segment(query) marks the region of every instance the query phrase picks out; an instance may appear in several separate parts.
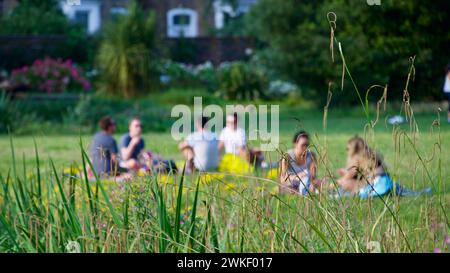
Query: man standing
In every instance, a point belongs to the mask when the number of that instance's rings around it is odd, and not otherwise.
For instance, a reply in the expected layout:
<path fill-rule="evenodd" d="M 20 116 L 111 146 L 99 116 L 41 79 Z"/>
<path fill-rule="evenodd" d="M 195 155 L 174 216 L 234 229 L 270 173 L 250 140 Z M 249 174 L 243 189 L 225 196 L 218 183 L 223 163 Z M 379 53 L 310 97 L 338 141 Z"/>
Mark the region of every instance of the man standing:
<path fill-rule="evenodd" d="M 140 119 L 135 117 L 130 120 L 129 125 L 129 133 L 122 136 L 120 143 L 121 159 L 120 166 L 129 170 L 137 171 L 140 169 L 141 165 L 139 161 L 139 156 L 143 150 L 145 146 L 144 140 L 141 138 L 142 128 Z"/>
<path fill-rule="evenodd" d="M 93 167 L 96 173 L 101 176 L 108 175 L 114 175 L 117 171 L 117 154 L 118 150 L 116 141 L 112 136 L 116 130 L 116 123 L 111 117 L 107 116 L 100 119 L 99 124 L 101 131 L 95 134 L 92 140 L 90 147 L 90 155 Z"/>
<path fill-rule="evenodd" d="M 179 148 L 182 152 L 187 161 L 186 168 L 187 173 L 191 172 L 194 168 L 200 171 L 210 171 L 214 170 L 218 168 L 219 162 L 218 142 L 216 134 L 211 132 L 205 128 L 208 118 L 202 117 L 196 122 L 196 127 L 197 131 L 189 135 L 184 142 L 180 143 Z"/>

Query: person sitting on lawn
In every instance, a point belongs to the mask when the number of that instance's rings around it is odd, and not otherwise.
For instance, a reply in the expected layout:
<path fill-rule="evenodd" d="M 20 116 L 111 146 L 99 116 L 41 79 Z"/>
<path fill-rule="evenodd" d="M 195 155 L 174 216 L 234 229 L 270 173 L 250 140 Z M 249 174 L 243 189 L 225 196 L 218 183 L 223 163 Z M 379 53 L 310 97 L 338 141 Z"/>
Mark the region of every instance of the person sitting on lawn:
<path fill-rule="evenodd" d="M 257 149 L 249 149 L 247 145 L 246 134 L 244 129 L 238 127 L 238 114 L 234 113 L 233 115 L 228 115 L 226 119 L 226 127 L 222 131 L 219 138 L 219 144 L 218 148 L 220 153 L 222 153 L 241 156 L 245 160 L 249 163 L 258 167 L 260 167 L 264 159 L 263 153 Z"/>
<path fill-rule="evenodd" d="M 218 146 L 219 151 L 221 154 L 224 150 L 226 154 L 239 155 L 246 159 L 248 158 L 246 136 L 244 129 L 238 127 L 238 117 L 236 112 L 232 115 L 228 115 L 226 118 L 226 126 L 221 132 L 219 139 L 220 140 Z"/>
<path fill-rule="evenodd" d="M 345 169 L 341 168 L 338 172 L 341 178 L 337 180 L 337 184 L 345 191 L 351 194 L 364 198 L 375 196 L 382 196 L 391 193 L 394 189 L 394 183 L 391 177 L 386 170 L 386 168 L 380 154 L 377 153 L 372 150 L 361 137 L 355 136 L 348 141 L 347 150 L 347 165 Z M 395 182 L 395 189 L 397 193 L 401 190 L 398 184 Z"/>
<path fill-rule="evenodd" d="M 294 135 L 293 142 L 294 147 L 288 151 L 286 155 L 282 158 L 280 166 L 279 189 L 280 193 L 291 193 L 303 195 L 307 195 L 308 193 L 313 192 L 317 189 L 320 190 L 320 181 L 316 178 L 317 168 L 316 158 L 313 152 L 309 151 L 309 135 L 304 131 L 299 131 Z"/>
<path fill-rule="evenodd" d="M 120 167 L 133 171 L 138 171 L 142 165 L 139 160 L 141 153 L 144 149 L 145 145 L 143 138 L 141 136 L 142 131 L 142 127 L 140 119 L 135 117 L 130 120 L 129 125 L 129 132 L 123 135 L 120 142 L 120 150 L 121 154 L 120 163 Z"/>
<path fill-rule="evenodd" d="M 95 134 L 90 145 L 90 158 L 94 169 L 96 173 L 100 176 L 113 175 L 117 174 L 117 152 L 118 152 L 116 140 L 112 136 L 116 130 L 116 123 L 110 116 L 106 116 L 100 119 L 99 124 L 101 131 Z"/>
<path fill-rule="evenodd" d="M 218 142 L 216 134 L 210 131 L 205 127 L 208 121 L 208 118 L 202 116 L 196 123 L 196 129 L 197 131 L 187 136 L 185 140 L 179 144 L 179 148 L 186 160 L 186 172 L 191 173 L 194 169 L 194 168 L 200 171 L 208 171 L 217 170 L 219 163 L 219 159 Z"/>

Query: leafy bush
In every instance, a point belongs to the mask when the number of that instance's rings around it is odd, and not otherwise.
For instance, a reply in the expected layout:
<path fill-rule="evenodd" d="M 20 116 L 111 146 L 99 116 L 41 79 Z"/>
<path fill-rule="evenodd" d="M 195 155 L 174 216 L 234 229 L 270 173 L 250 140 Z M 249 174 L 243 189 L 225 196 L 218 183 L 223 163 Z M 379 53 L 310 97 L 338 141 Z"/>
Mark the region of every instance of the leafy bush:
<path fill-rule="evenodd" d="M 62 12 L 59 6 L 59 1 L 51 0 L 36 1 L 32 0 L 22 0 L 10 13 L 0 16 L 0 35 L 12 36 L 6 39 L 5 47 L 0 46 L 0 66 L 8 70 L 31 63 L 36 59 L 47 57 L 68 59 L 69 58 L 79 63 L 87 64 L 88 66 L 92 65 L 93 57 L 93 52 L 96 47 L 96 41 L 95 37 L 88 37 L 84 28 L 78 25 L 72 24 Z M 28 39 L 32 39 L 33 47 L 29 47 Z"/>
<path fill-rule="evenodd" d="M 159 70 L 163 78 L 163 83 L 171 87 L 186 87 L 186 86 L 195 88 L 200 87 L 204 88 L 205 87 L 210 91 L 215 91 L 218 85 L 217 80 L 216 70 L 210 62 L 198 65 L 187 65 L 167 60 L 160 65 Z"/>
<path fill-rule="evenodd" d="M 2 91 L 0 95 L 0 134 L 11 132 L 15 132 L 19 130 L 25 125 L 36 121 L 36 117 L 34 113 L 30 112 L 24 110 L 20 104 L 15 101 L 11 100 L 10 95 Z"/>
<path fill-rule="evenodd" d="M 287 96 L 291 94 L 291 93 L 300 92 L 298 86 L 292 83 L 279 80 L 275 80 L 277 81 L 271 81 L 269 85 L 269 87 L 266 93 L 272 98 L 282 98 Z"/>
<path fill-rule="evenodd" d="M 64 92 L 68 90 L 74 91 L 75 90 L 90 90 L 92 84 L 83 76 L 83 72 L 73 64 L 71 60 L 62 61 L 61 59 L 55 60 L 48 58 L 42 60 L 37 60 L 30 66 L 26 66 L 13 70 L 10 80 L 13 89 L 24 88 L 42 91 L 49 93 L 57 93 Z"/>
<path fill-rule="evenodd" d="M 51 0 L 38 1 L 28 0 L 23 0 L 14 8 L 10 14 L 0 18 L 0 22 L 2 26 L 0 29 L 0 34 L 63 34 L 70 28 L 70 24 L 66 17 L 59 8 L 57 1 Z"/>
<path fill-rule="evenodd" d="M 124 132 L 128 130 L 128 123 L 129 119 L 135 116 L 139 116 L 143 121 L 143 129 L 147 131 L 165 131 L 170 130 L 171 123 L 170 114 L 170 110 L 155 104 L 148 99 L 130 100 L 125 100 L 117 98 L 103 98 L 88 95 L 82 98 L 75 107 L 72 112 L 68 114 L 65 120 L 65 124 L 70 123 L 80 126 L 88 126 L 92 132 L 96 130 L 98 121 L 102 116 L 109 115 L 113 117 L 117 122 L 117 130 L 120 132 Z"/>
<path fill-rule="evenodd" d="M 305 96 L 314 100 L 323 106 L 327 98 L 328 83 L 332 81 L 339 85 L 341 80 L 342 64 L 338 50 L 338 45 L 334 44 L 334 64 L 332 60 L 330 50 L 330 24 L 327 19 L 327 12 L 334 12 L 337 16 L 335 35 L 342 44 L 347 64 L 359 88 L 364 91 L 374 84 L 389 85 L 389 97 L 401 100 L 407 72 L 409 67 L 408 59 L 417 55 L 415 81 L 411 88 L 411 96 L 417 98 L 440 98 L 442 86 L 443 70 L 449 59 L 448 45 L 450 41 L 449 28 L 441 27 L 447 24 L 449 17 L 447 0 L 425 1 L 414 0 L 408 1 L 385 1 L 379 6 L 370 6 L 364 1 L 336 0 L 301 1 L 293 0 L 280 1 L 276 0 L 260 0 L 251 10 L 252 33 L 267 46 L 259 53 L 266 65 L 276 70 L 286 78 L 298 84 L 305 92 Z M 332 103 L 351 104 L 358 101 L 351 83 L 347 81 L 343 91 L 333 96 Z M 380 97 L 378 92 L 376 100 Z M 334 20 L 333 15 L 329 19 Z"/>
<path fill-rule="evenodd" d="M 259 69 L 255 66 L 242 62 L 234 62 L 232 63 L 225 63 L 220 66 L 218 70 L 219 88 L 220 94 L 227 99 L 254 99 L 264 97 L 264 92 L 267 86 L 267 82 L 266 77 L 261 69 Z"/>
<path fill-rule="evenodd" d="M 155 17 L 154 13 L 146 14 L 134 0 L 128 9 L 130 13 L 119 17 L 117 21 L 113 22 L 106 26 L 97 57 L 97 63 L 100 70 L 99 89 L 100 92 L 112 95 L 130 98 L 138 95 L 147 94 L 153 89 L 158 82 L 156 75 L 156 57 L 154 53 L 156 45 Z"/>
<path fill-rule="evenodd" d="M 8 97 L 7 96 L 5 92 L 1 92 L 0 103 L 0 133 L 4 133 L 8 131 L 8 128 L 11 128 L 13 124 L 14 118 L 14 110 L 10 103 L 10 98 Z"/>
<path fill-rule="evenodd" d="M 179 104 L 192 105 L 194 101 L 194 97 L 202 97 L 202 102 L 205 104 L 217 104 L 219 105 L 224 103 L 223 99 L 222 99 L 215 94 L 204 88 L 194 88 L 189 87 L 185 88 L 171 88 L 167 90 L 162 91 L 150 96 L 149 98 L 151 101 L 160 105 L 175 105 Z"/>

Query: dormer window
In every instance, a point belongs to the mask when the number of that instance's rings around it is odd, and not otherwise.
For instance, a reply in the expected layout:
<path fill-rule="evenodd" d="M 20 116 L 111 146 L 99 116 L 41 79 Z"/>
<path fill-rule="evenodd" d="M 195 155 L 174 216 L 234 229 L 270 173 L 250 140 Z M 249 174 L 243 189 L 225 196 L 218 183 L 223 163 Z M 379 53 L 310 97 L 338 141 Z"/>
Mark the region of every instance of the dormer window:
<path fill-rule="evenodd" d="M 101 23 L 100 1 L 96 0 L 84 0 L 79 2 L 75 1 L 66 1 L 61 0 L 59 2 L 63 12 L 73 23 L 82 25 L 86 30 L 90 34 L 94 33 L 100 29 Z"/>
<path fill-rule="evenodd" d="M 190 16 L 188 15 L 175 15 L 173 18 L 173 24 L 176 26 L 188 26 L 190 23 Z"/>
<path fill-rule="evenodd" d="M 191 9 L 185 8 L 176 8 L 168 11 L 167 16 L 167 37 L 198 37 L 198 16 L 196 11 Z"/>

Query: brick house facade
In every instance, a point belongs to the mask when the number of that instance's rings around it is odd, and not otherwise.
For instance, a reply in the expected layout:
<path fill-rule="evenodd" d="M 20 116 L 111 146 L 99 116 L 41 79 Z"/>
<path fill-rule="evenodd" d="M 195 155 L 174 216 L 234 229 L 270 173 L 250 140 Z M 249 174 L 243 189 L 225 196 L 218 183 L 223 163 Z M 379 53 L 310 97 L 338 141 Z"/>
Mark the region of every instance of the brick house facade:
<path fill-rule="evenodd" d="M 235 16 L 248 11 L 249 7 L 258 0 L 238 0 L 237 5 L 233 7 L 219 0 L 138 0 L 145 10 L 154 10 L 157 18 L 157 28 L 158 34 L 162 37 L 176 38 L 181 36 L 190 38 L 210 36 L 213 30 L 222 28 L 226 23 L 227 18 Z M 118 14 L 122 14 L 127 12 L 127 6 L 131 0 L 60 0 L 59 2 L 62 10 L 70 19 L 85 26 L 88 33 L 94 33 L 98 31 L 103 23 Z M 0 0 L 0 13 L 5 14 L 14 8 L 19 0 Z"/>

